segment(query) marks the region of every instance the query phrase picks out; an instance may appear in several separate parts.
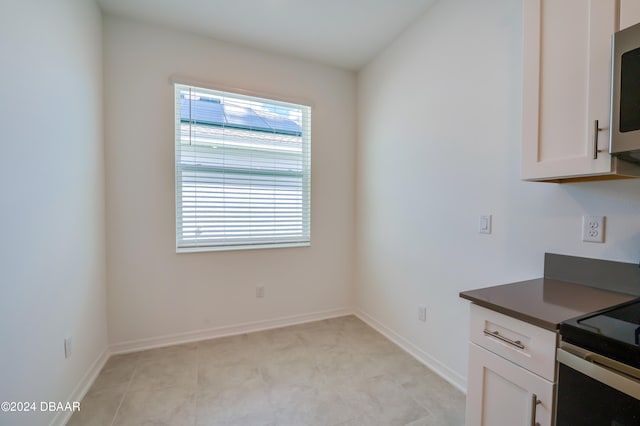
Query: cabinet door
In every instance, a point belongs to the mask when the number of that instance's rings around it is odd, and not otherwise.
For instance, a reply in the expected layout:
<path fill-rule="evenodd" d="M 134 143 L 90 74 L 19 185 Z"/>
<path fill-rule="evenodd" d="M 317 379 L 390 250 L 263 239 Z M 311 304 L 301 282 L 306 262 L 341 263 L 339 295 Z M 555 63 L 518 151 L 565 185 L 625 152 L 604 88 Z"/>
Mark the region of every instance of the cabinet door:
<path fill-rule="evenodd" d="M 617 0 L 523 0 L 523 102 L 522 179 L 538 180 L 606 174 L 612 172 L 612 162 L 608 150 L 610 90 L 611 37 L 616 29 L 618 5 Z M 602 130 L 597 131 L 594 125 L 597 119 Z M 602 151 L 594 158 L 594 148 Z M 597 137 L 598 145 L 593 147 Z"/>
<path fill-rule="evenodd" d="M 466 412 L 466 426 L 530 426 L 538 422 L 540 426 L 551 426 L 554 400 L 554 384 L 485 349 L 478 346 L 473 343 L 469 343 L 469 375 Z M 539 404 L 533 403 L 535 397 Z M 535 421 L 532 420 L 535 412 Z"/>

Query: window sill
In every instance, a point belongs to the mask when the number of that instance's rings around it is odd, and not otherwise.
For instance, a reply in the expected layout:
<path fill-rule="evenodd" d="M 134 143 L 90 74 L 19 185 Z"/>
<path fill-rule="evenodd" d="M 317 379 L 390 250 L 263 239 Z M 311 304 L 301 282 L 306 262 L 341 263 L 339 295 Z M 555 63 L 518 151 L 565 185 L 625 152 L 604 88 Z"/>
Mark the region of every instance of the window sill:
<path fill-rule="evenodd" d="M 219 246 L 186 247 L 176 247 L 176 253 L 189 253 L 208 252 L 231 251 L 244 250 L 265 249 L 282 248 L 303 247 L 307 247 L 311 245 L 310 242 L 302 242 L 298 243 L 279 243 L 265 244 L 243 245 Z"/>

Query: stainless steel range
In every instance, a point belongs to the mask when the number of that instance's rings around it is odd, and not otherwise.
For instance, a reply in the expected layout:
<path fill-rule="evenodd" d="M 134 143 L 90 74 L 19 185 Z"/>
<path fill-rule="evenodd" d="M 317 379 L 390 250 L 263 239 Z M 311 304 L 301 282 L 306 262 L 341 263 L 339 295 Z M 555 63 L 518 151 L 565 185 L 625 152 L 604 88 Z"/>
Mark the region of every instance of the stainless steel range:
<path fill-rule="evenodd" d="M 560 362 L 558 384 L 557 415 L 556 426 L 640 426 L 640 298 L 630 302 L 563 322 L 560 326 L 562 341 L 557 352 L 557 360 Z"/>

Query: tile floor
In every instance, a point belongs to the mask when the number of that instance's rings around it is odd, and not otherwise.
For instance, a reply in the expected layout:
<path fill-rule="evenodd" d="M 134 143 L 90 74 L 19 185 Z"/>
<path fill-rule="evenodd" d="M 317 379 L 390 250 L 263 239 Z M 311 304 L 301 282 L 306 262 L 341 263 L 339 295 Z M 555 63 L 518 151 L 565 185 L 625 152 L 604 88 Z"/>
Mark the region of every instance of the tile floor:
<path fill-rule="evenodd" d="M 312 323 L 111 357 L 82 402 L 80 411 L 74 414 L 68 425 L 94 426 L 155 425 L 198 426 L 202 425 L 249 426 L 462 426 L 464 422 L 464 395 L 353 315 Z"/>

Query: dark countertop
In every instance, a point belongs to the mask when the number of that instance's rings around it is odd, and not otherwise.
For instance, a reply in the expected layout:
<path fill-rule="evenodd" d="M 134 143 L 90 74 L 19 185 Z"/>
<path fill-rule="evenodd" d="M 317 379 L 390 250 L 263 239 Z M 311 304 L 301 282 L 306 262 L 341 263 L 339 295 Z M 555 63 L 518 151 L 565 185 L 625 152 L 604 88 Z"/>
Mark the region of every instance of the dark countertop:
<path fill-rule="evenodd" d="M 556 331 L 560 322 L 582 315 L 632 300 L 638 297 L 549 278 L 540 278 L 531 280 L 468 291 L 460 292 L 460 297 L 471 301 L 481 306 L 552 331 Z"/>

